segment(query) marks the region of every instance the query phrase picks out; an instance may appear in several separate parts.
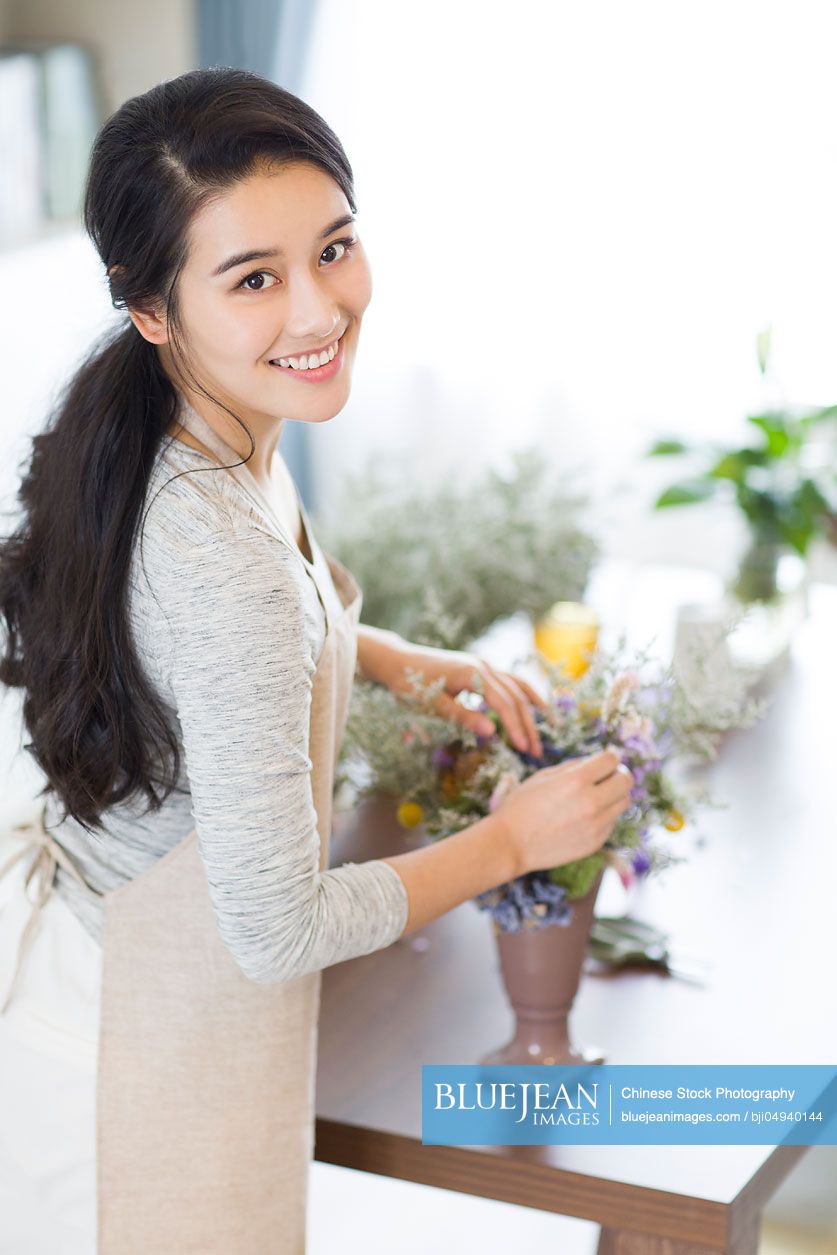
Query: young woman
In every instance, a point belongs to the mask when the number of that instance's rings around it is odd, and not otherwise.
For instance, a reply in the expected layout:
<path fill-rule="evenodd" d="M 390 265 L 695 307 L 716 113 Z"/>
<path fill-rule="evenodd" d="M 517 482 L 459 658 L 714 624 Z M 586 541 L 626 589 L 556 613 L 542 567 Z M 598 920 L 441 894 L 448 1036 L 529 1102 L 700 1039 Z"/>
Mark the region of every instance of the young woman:
<path fill-rule="evenodd" d="M 483 717 L 453 701 L 479 671 L 487 698 L 518 745 L 539 752 L 530 686 L 469 653 L 428 649 L 359 623 L 361 594 L 351 574 L 319 546 L 278 447 L 285 421 L 331 421 L 345 406 L 372 280 L 357 227 L 351 167 L 336 136 L 310 107 L 275 84 L 241 70 L 193 71 L 128 101 L 102 126 L 91 157 L 84 222 L 104 265 L 114 305 L 129 315 L 74 374 L 47 429 L 37 437 L 20 493 L 23 522 L 0 546 L 0 603 L 6 634 L 0 681 L 23 690 L 27 747 L 46 776 L 45 800 L 22 825 L 6 827 L 0 853 L 0 1215 L 8 1250 L 110 1255 L 138 1250 L 260 1255 L 303 1252 L 320 972 L 335 963 L 385 947 L 474 895 L 529 870 L 577 859 L 599 849 L 629 802 L 630 778 L 609 751 L 543 771 L 519 787 L 494 814 L 441 843 L 388 858 L 327 868 L 334 767 L 355 669 L 401 693 L 409 666 L 445 680 L 447 710 L 478 730 Z"/>

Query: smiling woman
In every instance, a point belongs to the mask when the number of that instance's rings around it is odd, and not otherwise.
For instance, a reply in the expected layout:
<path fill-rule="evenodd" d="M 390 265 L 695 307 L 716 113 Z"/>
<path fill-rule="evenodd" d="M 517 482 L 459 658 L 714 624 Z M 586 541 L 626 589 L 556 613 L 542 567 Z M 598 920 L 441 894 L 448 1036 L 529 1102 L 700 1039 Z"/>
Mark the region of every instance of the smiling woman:
<path fill-rule="evenodd" d="M 129 309 L 130 318 L 144 339 L 158 346 L 160 362 L 168 377 L 179 380 L 182 393 L 198 412 L 205 412 L 208 393 L 222 410 L 214 419 L 215 427 L 242 458 L 247 456 L 249 441 L 236 419 L 243 419 L 255 442 L 249 466 L 256 479 L 267 487 L 272 462 L 286 418 L 316 423 L 330 419 L 347 404 L 360 324 L 371 296 L 371 272 L 358 234 L 331 239 L 355 219 L 345 192 L 328 173 L 310 163 L 263 158 L 222 196 L 209 197 L 195 212 L 186 234 L 185 257 L 178 274 L 179 305 L 176 319 L 160 307 Z M 188 356 L 178 333 L 180 324 L 188 330 Z M 248 241 L 272 239 L 269 245 L 240 247 Z M 298 391 L 298 383 L 330 385 Z M 282 242 L 276 241 L 276 223 L 282 223 Z M 253 271 L 253 262 L 271 263 Z M 327 225 L 312 231 L 312 222 Z"/>
<path fill-rule="evenodd" d="M 320 550 L 276 446 L 285 420 L 325 422 L 345 405 L 360 324 L 371 293 L 369 270 L 356 229 L 352 171 L 337 139 L 313 109 L 277 86 L 242 70 L 192 72 L 127 101 L 98 133 L 88 177 L 84 221 L 107 271 L 114 305 L 128 316 L 77 372 L 35 448 L 20 494 L 25 522 L 0 548 L 0 604 L 7 631 L 0 681 L 24 689 L 28 747 L 47 777 L 46 800 L 27 826 L 0 835 L 0 1013 L 0 1107 L 6 1114 L 0 1136 L 0 1211 L 19 1248 L 88 1253 L 121 1249 L 267 1252 L 302 1249 L 313 1129 L 312 1089 L 319 973 L 324 966 L 390 943 L 405 929 L 409 899 L 397 871 L 381 862 L 327 871 L 333 762 L 354 669 L 360 594 L 350 575 Z M 48 1142 L 62 1146 L 61 1165 L 43 1155 Z M 34 916 L 29 887 L 33 874 L 41 880 Z"/>
<path fill-rule="evenodd" d="M 470 656 L 429 650 L 359 624 L 362 593 L 350 572 L 320 547 L 276 448 L 284 421 L 327 422 L 345 406 L 372 278 L 357 231 L 351 167 L 336 136 L 305 102 L 254 74 L 224 68 L 190 72 L 129 100 L 103 126 L 93 147 L 84 218 L 108 275 L 114 305 L 129 315 L 78 370 L 35 448 L 20 490 L 22 523 L 0 546 L 0 608 L 7 632 L 0 682 L 23 689 L 27 747 L 46 776 L 46 800 L 26 823 L 0 835 L 0 980 L 0 1215 L 21 1239 L 16 1249 L 91 1255 L 132 1250 L 297 1255 L 304 1251 L 321 970 L 377 949 L 523 870 L 582 858 L 602 845 L 630 797 L 613 756 L 594 756 L 580 771 L 544 769 L 490 815 L 437 845 L 365 863 L 328 867 L 334 775 L 356 666 L 397 693 L 415 665 L 444 680 L 444 697 L 466 723 L 477 716 L 453 700 L 480 670 L 485 692 L 514 736 L 535 737 L 532 689 Z M 61 1145 L 62 1173 L 45 1150 Z"/>

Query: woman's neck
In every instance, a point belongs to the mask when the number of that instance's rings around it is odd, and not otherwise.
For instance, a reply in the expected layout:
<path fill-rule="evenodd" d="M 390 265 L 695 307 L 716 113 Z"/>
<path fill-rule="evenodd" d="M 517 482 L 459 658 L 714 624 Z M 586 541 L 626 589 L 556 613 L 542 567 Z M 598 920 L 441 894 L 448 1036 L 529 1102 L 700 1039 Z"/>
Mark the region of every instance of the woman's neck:
<path fill-rule="evenodd" d="M 201 410 L 191 397 L 180 391 L 180 403 L 178 413 L 167 431 L 171 436 L 218 462 L 219 454 L 205 443 L 198 434 L 188 427 L 189 410 L 198 417 L 198 428 L 201 420 L 209 426 L 214 433 L 242 459 L 246 459 L 248 469 L 263 490 L 269 490 L 272 481 L 271 470 L 285 420 L 272 420 L 271 432 L 260 434 L 256 425 L 252 425 L 255 445 L 251 455 L 248 434 L 232 419 L 216 413 L 211 418 Z"/>

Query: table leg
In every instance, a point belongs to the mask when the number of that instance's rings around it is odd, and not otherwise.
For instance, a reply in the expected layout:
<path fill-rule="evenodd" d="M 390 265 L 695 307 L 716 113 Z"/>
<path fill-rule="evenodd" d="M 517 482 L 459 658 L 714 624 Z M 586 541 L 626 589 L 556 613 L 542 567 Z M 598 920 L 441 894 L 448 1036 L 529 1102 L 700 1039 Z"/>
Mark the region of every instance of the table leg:
<path fill-rule="evenodd" d="M 596 1255 L 758 1255 L 760 1230 L 760 1217 L 751 1217 L 749 1222 L 738 1228 L 723 1247 L 711 1246 L 608 1227 L 602 1227 Z"/>

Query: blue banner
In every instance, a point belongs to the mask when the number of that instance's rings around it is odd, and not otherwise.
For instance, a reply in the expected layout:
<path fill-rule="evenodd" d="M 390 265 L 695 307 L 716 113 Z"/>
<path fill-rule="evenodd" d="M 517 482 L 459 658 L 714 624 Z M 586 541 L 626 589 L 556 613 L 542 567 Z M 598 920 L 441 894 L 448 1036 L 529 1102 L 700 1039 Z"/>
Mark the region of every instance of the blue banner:
<path fill-rule="evenodd" d="M 645 1145 L 658 1144 L 719 1145 L 837 1145 L 837 1065 L 649 1065 L 511 1066 L 427 1065 L 422 1067 L 422 1143 L 429 1145 Z"/>

